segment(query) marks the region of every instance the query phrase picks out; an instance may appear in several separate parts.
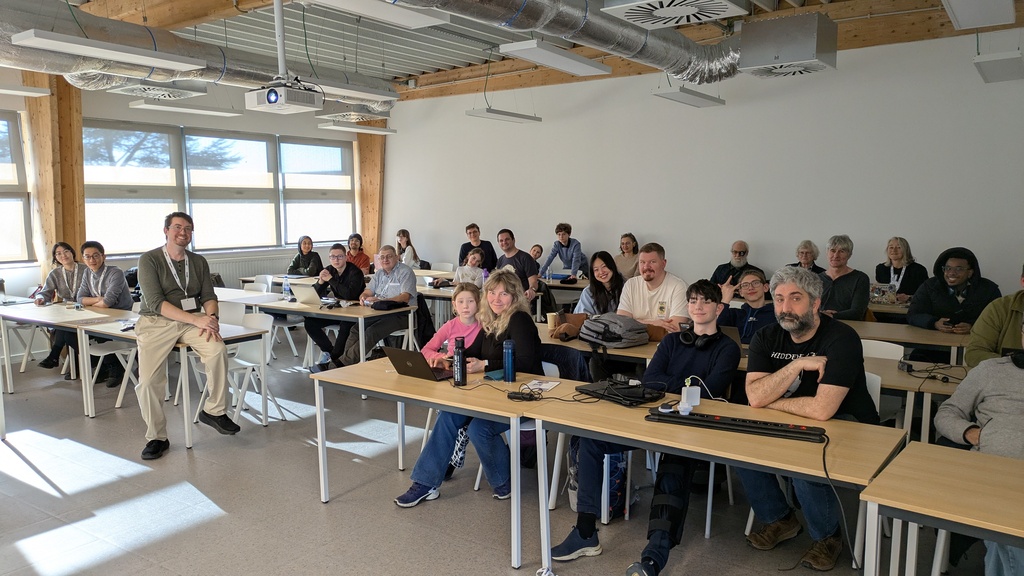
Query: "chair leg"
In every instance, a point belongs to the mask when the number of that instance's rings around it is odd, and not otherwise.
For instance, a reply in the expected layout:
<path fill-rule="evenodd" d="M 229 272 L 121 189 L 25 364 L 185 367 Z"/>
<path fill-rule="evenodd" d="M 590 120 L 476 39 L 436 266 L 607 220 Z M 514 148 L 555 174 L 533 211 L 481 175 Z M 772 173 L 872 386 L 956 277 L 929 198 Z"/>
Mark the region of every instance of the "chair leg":
<path fill-rule="evenodd" d="M 288 420 L 283 410 L 277 401 L 276 397 L 268 386 L 266 389 L 266 394 L 269 400 L 271 401 L 278 411 L 281 420 L 286 421 Z M 262 396 L 263 387 L 268 385 L 260 379 L 258 371 L 253 371 L 252 376 L 254 387 L 258 381 L 259 383 L 259 392 Z M 267 426 L 267 414 L 265 412 L 262 419 L 263 426 Z"/>
<path fill-rule="evenodd" d="M 754 520 L 755 516 L 753 509 L 751 508 L 749 512 L 748 517 L 745 528 L 744 533 L 747 537 L 751 533 Z"/>
<path fill-rule="evenodd" d="M 626 496 L 624 510 L 624 520 L 630 520 L 630 512 L 632 485 L 632 465 L 631 465 L 633 450 L 630 450 L 626 452 L 627 463 L 626 461 L 627 468 L 626 475 L 626 485 L 625 494 Z"/>
<path fill-rule="evenodd" d="M 133 381 L 137 385 L 138 381 L 133 373 L 134 365 L 137 355 L 138 348 L 132 348 L 129 352 L 127 362 L 124 363 L 125 369 L 125 373 L 121 383 L 119 393 L 115 404 L 115 408 L 120 408 L 122 405 L 125 392 L 128 381 Z"/>
<path fill-rule="evenodd" d="M 34 362 L 34 357 L 32 354 L 32 346 L 34 342 L 34 337 L 37 330 L 35 327 L 29 332 L 29 338 L 23 353 L 23 357 L 20 368 L 20 373 L 24 373 L 26 369 L 27 364 L 30 359 Z"/>
<path fill-rule="evenodd" d="M 947 571 L 947 564 L 949 545 L 949 532 L 946 530 L 938 530 L 937 537 L 933 559 L 931 574 L 933 576 L 938 576 Z"/>
<path fill-rule="evenodd" d="M 858 515 L 856 521 L 854 546 L 853 555 L 853 566 L 855 569 L 862 566 L 864 553 L 866 525 L 866 508 L 867 504 L 865 500 L 860 500 L 858 507 Z"/>
<path fill-rule="evenodd" d="M 601 504 L 602 508 L 600 522 L 605 525 L 609 524 L 610 520 L 610 500 L 609 491 L 610 461 L 610 457 L 606 454 L 603 461 L 603 474 L 601 500 Z"/>
<path fill-rule="evenodd" d="M 427 442 L 431 429 L 431 421 L 433 417 L 435 412 L 433 408 L 429 408 L 428 412 L 424 426 L 424 431 L 422 440 L 421 445 L 421 454 L 425 450 L 425 446 Z"/>
<path fill-rule="evenodd" d="M 273 326 L 271 333 L 271 342 L 270 351 L 272 360 L 277 360 L 277 356 L 273 349 L 274 343 L 281 343 L 278 334 L 279 326 Z"/>
<path fill-rule="evenodd" d="M 716 464 L 712 461 L 709 466 L 708 486 L 707 495 L 705 526 L 705 539 L 709 539 L 711 530 L 712 512 L 714 485 L 715 472 Z"/>
<path fill-rule="evenodd" d="M 294 357 L 298 357 L 299 356 L 293 339 L 289 330 L 288 327 L 282 327 L 282 331 L 284 332 L 285 336 Z"/>
<path fill-rule="evenodd" d="M 735 504 L 733 486 L 732 482 L 731 467 L 727 465 L 725 466 L 726 474 L 726 481 L 728 494 L 728 498 L 730 506 Z"/>
<path fill-rule="evenodd" d="M 479 491 L 482 479 L 483 471 L 482 463 L 478 468 L 477 474 L 474 486 L 474 491 Z"/>

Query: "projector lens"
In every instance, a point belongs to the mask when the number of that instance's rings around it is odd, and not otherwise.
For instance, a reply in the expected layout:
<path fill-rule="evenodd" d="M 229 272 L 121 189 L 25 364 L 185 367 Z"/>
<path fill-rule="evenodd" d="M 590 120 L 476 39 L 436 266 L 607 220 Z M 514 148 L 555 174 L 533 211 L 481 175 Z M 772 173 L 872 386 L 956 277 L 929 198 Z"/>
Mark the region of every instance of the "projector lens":
<path fill-rule="evenodd" d="M 279 93 L 274 89 L 270 89 L 267 93 L 267 102 L 271 104 L 277 103 L 279 99 Z"/>

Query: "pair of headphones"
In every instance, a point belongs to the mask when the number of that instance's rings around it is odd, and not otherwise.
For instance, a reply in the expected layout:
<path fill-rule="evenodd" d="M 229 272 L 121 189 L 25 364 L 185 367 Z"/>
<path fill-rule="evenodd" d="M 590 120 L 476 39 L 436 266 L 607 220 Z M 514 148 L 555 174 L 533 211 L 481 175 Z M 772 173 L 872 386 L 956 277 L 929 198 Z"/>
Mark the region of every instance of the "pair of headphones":
<path fill-rule="evenodd" d="M 1021 369 L 1024 369 L 1024 352 L 1013 352 L 1009 357 L 1014 366 Z"/>
<path fill-rule="evenodd" d="M 719 330 L 712 334 L 704 334 L 698 335 L 693 331 L 692 326 L 688 326 L 685 330 L 680 330 L 679 335 L 680 341 L 687 346 L 692 346 L 699 350 L 705 349 L 710 346 L 720 338 L 722 333 Z"/>

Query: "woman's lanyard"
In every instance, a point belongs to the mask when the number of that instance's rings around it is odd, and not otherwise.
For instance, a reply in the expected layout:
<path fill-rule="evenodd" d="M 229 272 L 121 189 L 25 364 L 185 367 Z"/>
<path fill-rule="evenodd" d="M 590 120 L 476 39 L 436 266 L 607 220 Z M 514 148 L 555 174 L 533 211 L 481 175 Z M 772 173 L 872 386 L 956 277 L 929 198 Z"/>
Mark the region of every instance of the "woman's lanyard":
<path fill-rule="evenodd" d="M 91 275 L 90 282 L 90 287 L 91 287 L 93 296 L 101 298 L 103 297 L 103 292 L 102 292 L 106 267 L 107 266 L 102 266 L 98 272 Z M 96 281 L 98 276 L 98 287 Z"/>
<path fill-rule="evenodd" d="M 183 292 L 186 298 L 188 297 L 187 290 L 190 279 L 190 275 L 189 260 L 186 253 L 184 261 L 184 269 L 185 281 L 183 286 L 181 282 L 175 266 L 168 253 L 165 246 L 163 249 L 163 253 L 170 269 L 172 275 L 176 283 Z"/>
<path fill-rule="evenodd" d="M 68 271 L 64 268 L 64 279 L 70 294 L 69 300 L 75 300 L 77 293 L 78 278 L 79 268 L 77 264 L 74 268 L 74 273 L 70 282 L 69 283 L 68 276 Z"/>
<path fill-rule="evenodd" d="M 908 266 L 906 265 L 902 268 L 899 275 L 896 274 L 894 266 L 890 265 L 890 270 L 891 278 L 890 283 L 896 286 L 897 291 L 900 286 L 902 279 L 905 275 Z"/>

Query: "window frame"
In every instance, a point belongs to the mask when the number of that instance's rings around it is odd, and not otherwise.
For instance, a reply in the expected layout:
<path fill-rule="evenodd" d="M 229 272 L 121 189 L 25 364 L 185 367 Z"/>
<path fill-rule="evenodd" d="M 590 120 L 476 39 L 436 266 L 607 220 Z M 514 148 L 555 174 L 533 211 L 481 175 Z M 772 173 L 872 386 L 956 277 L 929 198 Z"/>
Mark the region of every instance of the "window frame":
<path fill-rule="evenodd" d="M 17 184 L 0 184 L 0 198 L 7 200 L 17 200 L 21 202 L 23 227 L 24 259 L 0 259 L 0 264 L 24 262 L 32 262 L 35 258 L 35 252 L 31 236 L 32 235 L 31 196 L 28 188 L 21 120 L 22 115 L 15 111 L 5 110 L 0 110 L 0 121 L 6 121 L 8 126 L 8 139 L 10 140 L 11 160 L 14 165 Z"/>

